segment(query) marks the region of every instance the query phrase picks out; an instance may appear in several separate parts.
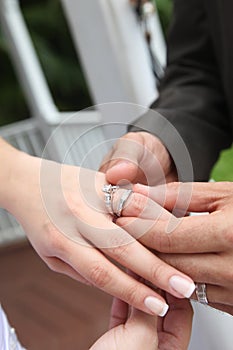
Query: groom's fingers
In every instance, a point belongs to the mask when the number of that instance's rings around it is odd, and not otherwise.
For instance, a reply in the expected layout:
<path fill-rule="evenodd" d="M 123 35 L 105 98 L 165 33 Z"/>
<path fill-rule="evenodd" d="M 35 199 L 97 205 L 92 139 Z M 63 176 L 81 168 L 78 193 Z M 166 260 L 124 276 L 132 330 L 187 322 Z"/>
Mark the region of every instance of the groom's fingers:
<path fill-rule="evenodd" d="M 132 308 L 132 311 L 130 316 L 130 320 L 135 323 L 140 327 L 140 332 L 145 333 L 147 338 L 151 336 L 153 336 L 153 340 L 157 345 L 157 335 L 156 337 L 157 331 L 158 317 L 156 316 L 149 315 L 135 308 Z"/>
<path fill-rule="evenodd" d="M 127 180 L 132 183 L 139 180 L 143 177 L 143 173 L 139 166 L 141 160 L 144 152 L 143 138 L 137 133 L 129 133 L 118 139 L 114 145 L 111 151 L 107 154 L 103 160 L 101 165 L 99 171 L 106 173 L 106 177 L 107 181 L 114 184 L 118 184 L 119 181 L 123 179 Z"/>
<path fill-rule="evenodd" d="M 156 219 L 164 220 L 168 220 L 173 216 L 170 212 L 165 209 L 159 204 L 150 198 L 139 193 L 132 193 L 130 197 L 129 197 L 124 205 L 124 207 L 121 214 L 122 216 L 131 217 L 140 217 L 141 219 L 158 220 Z M 118 203 L 119 201 L 120 200 L 115 201 Z"/>
<path fill-rule="evenodd" d="M 226 259 L 223 260 L 222 256 L 214 253 L 198 254 L 160 254 L 159 252 L 158 256 L 170 265 L 178 269 L 184 273 L 188 273 L 193 279 L 197 283 L 201 283 L 205 282 L 208 286 L 208 296 L 210 301 L 223 302 L 223 300 L 226 300 L 227 296 L 222 289 L 222 295 L 219 295 L 219 291 L 213 290 L 213 288 L 210 292 L 209 285 L 218 286 L 222 286 L 224 280 L 225 286 L 229 280 L 229 266 L 226 261 Z M 228 292 L 228 303 L 229 301 L 229 295 L 232 299 Z"/>
<path fill-rule="evenodd" d="M 179 183 L 176 182 L 154 187 L 149 187 L 138 184 L 134 186 L 134 191 L 150 197 L 150 198 L 158 203 L 163 206 L 171 212 L 174 208 L 188 211 L 199 212 L 210 212 L 215 211 L 222 198 L 229 196 L 229 188 L 232 188 L 232 183 L 223 182 L 209 183 Z"/>
<path fill-rule="evenodd" d="M 227 314 L 233 315 L 233 307 L 232 305 L 228 305 L 216 303 L 211 303 L 211 301 L 208 305 L 211 307 L 221 311 L 222 312 L 229 313 Z"/>
<path fill-rule="evenodd" d="M 159 327 L 158 332 L 159 340 L 164 341 L 165 335 L 166 333 L 166 339 L 167 343 L 164 349 L 178 349 L 180 350 L 187 349 L 190 339 L 192 327 L 192 323 L 193 311 L 191 306 L 189 300 L 185 299 L 179 300 L 168 294 L 167 294 L 166 298 L 170 306 L 170 310 L 165 319 L 159 319 Z M 163 349 L 163 347 L 160 348 Z"/>
<path fill-rule="evenodd" d="M 218 252 L 226 249 L 226 240 L 224 239 L 224 235 L 219 235 L 220 230 L 219 225 L 223 225 L 225 224 L 218 220 L 220 215 L 216 214 L 206 214 L 208 215 L 192 216 L 181 218 L 176 218 L 172 217 L 166 221 L 158 219 L 159 220 L 145 220 L 140 218 L 124 217 L 117 219 L 117 224 L 138 240 L 144 245 L 164 253 L 195 253 Z"/>
<path fill-rule="evenodd" d="M 109 326 L 109 329 L 111 329 L 118 326 L 118 325 L 125 324 L 128 318 L 129 306 L 128 304 L 121 300 L 117 298 L 114 298 L 113 301 L 111 311 Z"/>

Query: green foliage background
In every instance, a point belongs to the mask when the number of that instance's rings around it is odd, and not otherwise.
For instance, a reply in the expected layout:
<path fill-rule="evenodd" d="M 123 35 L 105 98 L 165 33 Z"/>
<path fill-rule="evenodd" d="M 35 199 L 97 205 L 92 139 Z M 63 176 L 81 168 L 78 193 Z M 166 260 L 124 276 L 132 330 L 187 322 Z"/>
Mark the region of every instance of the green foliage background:
<path fill-rule="evenodd" d="M 42 66 L 44 70 L 50 88 L 57 107 L 61 110 L 79 110 L 92 105 L 92 103 L 84 77 L 74 49 L 65 18 L 59 0 L 21 0 L 20 3 L 22 7 L 23 13 L 31 35 Z M 0 30 L 0 60 L 1 74 L 0 97 L 0 126 L 29 117 L 29 112 L 9 58 L 7 50 L 7 45 Z M 213 169 L 212 176 L 216 181 L 225 180 L 233 181 L 233 148 L 223 152 L 219 161 Z M 172 13 L 173 4 L 172 0 L 154 0 L 156 3 L 165 35 L 169 24 Z"/>
<path fill-rule="evenodd" d="M 215 165 L 213 169 L 210 177 L 216 181 L 233 181 L 233 147 L 232 147 L 228 150 L 226 150 L 222 152 L 218 161 Z M 166 35 L 172 13 L 173 8 L 173 4 L 172 0 L 154 0 L 158 8 L 158 10 L 160 17 L 161 22 L 165 35 Z"/>
<path fill-rule="evenodd" d="M 89 106 L 92 104 L 83 74 L 75 52 L 59 0 L 21 0 L 20 2 L 26 22 L 29 28 L 30 33 L 48 82 L 50 88 L 56 104 L 60 110 L 78 110 Z M 29 117 L 29 113 L 23 95 L 16 78 L 15 73 L 8 55 L 7 45 L 1 33 L 0 38 L 0 60 L 1 74 L 0 97 L 0 126 L 11 122 Z"/>
<path fill-rule="evenodd" d="M 215 180 L 216 181 L 233 181 L 233 147 L 230 148 L 230 149 L 223 151 L 218 161 L 212 171 L 211 178 Z"/>
<path fill-rule="evenodd" d="M 29 28 L 30 33 L 41 63 L 48 81 L 49 86 L 56 104 L 60 110 L 79 110 L 92 105 L 92 103 L 84 77 L 74 49 L 65 18 L 59 0 L 21 0 L 20 2 L 26 22 Z M 29 117 L 29 112 L 21 89 L 18 82 L 8 54 L 7 45 L 0 30 L 0 60 L 1 74 L 0 97 L 0 126 L 11 123 L 18 120 L 24 119 Z M 156 0 L 164 30 L 167 28 L 171 14 L 172 4 L 171 0 Z"/>
<path fill-rule="evenodd" d="M 155 3 L 157 7 L 161 23 L 163 30 L 166 36 L 166 33 L 169 26 L 170 21 L 172 14 L 173 8 L 173 4 L 172 0 L 153 0 Z"/>

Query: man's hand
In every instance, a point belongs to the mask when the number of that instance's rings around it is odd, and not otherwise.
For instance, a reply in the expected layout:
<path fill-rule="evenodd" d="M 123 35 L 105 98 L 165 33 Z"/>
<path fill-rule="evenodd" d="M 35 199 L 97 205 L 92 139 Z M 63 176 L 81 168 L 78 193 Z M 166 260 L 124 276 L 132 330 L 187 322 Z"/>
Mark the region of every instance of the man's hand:
<path fill-rule="evenodd" d="M 106 178 L 109 183 L 116 184 L 123 180 L 127 180 L 132 183 L 140 183 L 153 185 L 166 182 L 175 181 L 177 177 L 175 168 L 171 158 L 166 148 L 158 138 L 153 135 L 146 132 L 130 132 L 119 139 L 104 159 L 100 168 L 101 171 L 106 173 Z"/>
<path fill-rule="evenodd" d="M 172 211 L 175 204 L 178 210 L 190 212 L 206 212 L 206 214 L 194 216 L 186 216 L 182 218 L 178 218 L 173 222 L 168 233 L 168 221 L 161 219 L 154 220 L 153 205 L 147 207 L 146 200 L 138 202 L 137 210 L 142 213 L 140 218 L 121 218 L 117 220 L 118 224 L 132 234 L 137 235 L 143 228 L 148 227 L 146 234 L 140 238 L 140 242 L 152 249 L 156 250 L 156 255 L 181 271 L 188 274 L 198 283 L 207 283 L 207 295 L 210 305 L 216 308 L 229 313 L 233 315 L 233 233 L 232 229 L 233 225 L 233 182 L 222 182 L 217 183 L 172 183 L 167 185 L 150 188 L 135 184 L 134 191 L 141 195 L 143 194 L 149 197 L 158 203 L 163 204 L 167 210 Z M 129 215 L 136 210 L 133 209 L 134 201 L 123 210 L 123 215 Z M 163 197 L 163 203 L 160 202 Z"/>
<path fill-rule="evenodd" d="M 112 319 L 116 321 L 112 325 L 112 329 L 103 335 L 91 348 L 91 350 L 140 350 L 144 349 L 149 350 L 165 350 L 169 349 L 176 350 L 186 350 L 188 346 L 190 338 L 192 325 L 192 309 L 188 300 L 179 300 L 169 295 L 165 295 L 170 305 L 170 309 L 165 318 L 159 319 L 155 316 L 151 316 L 132 308 L 128 308 L 128 305 L 117 299 L 114 300 L 112 310 Z"/>

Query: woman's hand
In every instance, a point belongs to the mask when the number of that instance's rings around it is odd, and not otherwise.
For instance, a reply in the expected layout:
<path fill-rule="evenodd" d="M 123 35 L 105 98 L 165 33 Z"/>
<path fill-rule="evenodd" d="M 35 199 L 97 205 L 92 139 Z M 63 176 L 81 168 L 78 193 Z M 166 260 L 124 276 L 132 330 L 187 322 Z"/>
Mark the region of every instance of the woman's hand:
<path fill-rule="evenodd" d="M 112 328 L 106 333 L 92 346 L 90 350 L 143 350 L 165 350 L 169 349 L 176 350 L 186 350 L 188 346 L 190 338 L 192 325 L 192 309 L 188 300 L 179 300 L 167 294 L 167 301 L 169 302 L 170 308 L 166 316 L 162 319 L 155 316 L 148 315 L 134 308 L 128 308 L 127 304 L 117 299 L 114 300 L 112 310 Z"/>
<path fill-rule="evenodd" d="M 177 213 L 196 212 L 202 212 L 202 215 L 187 216 L 170 221 L 170 231 L 168 226 L 169 221 L 158 219 L 154 220 L 153 206 L 147 207 L 147 201 L 145 197 L 137 207 L 139 212 L 141 212 L 141 218 L 121 218 L 116 222 L 130 233 L 136 235 L 144 227 L 146 234 L 139 240 L 146 246 L 156 250 L 156 254 L 165 261 L 180 270 L 188 274 L 198 283 L 205 283 L 207 286 L 207 297 L 210 305 L 216 308 L 229 313 L 233 315 L 233 274 L 232 270 L 233 262 L 233 182 L 217 182 L 215 183 L 173 183 L 163 186 L 149 188 L 145 186 L 135 185 L 134 190 L 139 193 L 133 195 L 137 196 L 146 195 L 156 202 L 164 205 L 166 209 L 172 211 L 175 205 Z M 128 215 L 136 210 L 132 207 L 135 201 L 132 201 L 132 206 L 128 205 L 123 214 Z"/>
<path fill-rule="evenodd" d="M 168 307 L 164 299 L 152 289 L 136 280 L 113 263 L 117 262 L 122 266 L 128 268 L 160 288 L 178 297 L 187 296 L 187 288 L 183 294 L 173 288 L 170 282 L 176 280 L 177 276 L 184 281 L 190 293 L 190 287 L 194 290 L 194 284 L 191 279 L 165 263 L 158 258 L 134 239 L 128 233 L 112 222 L 112 217 L 106 213 L 103 194 L 101 190 L 105 180 L 105 174 L 81 168 L 70 166 L 32 157 L 16 150 L 0 140 L 0 153 L 2 157 L 0 180 L 0 205 L 14 215 L 22 225 L 31 243 L 40 256 L 52 270 L 63 273 L 77 280 L 93 285 L 139 309 L 150 314 L 164 316 Z"/>

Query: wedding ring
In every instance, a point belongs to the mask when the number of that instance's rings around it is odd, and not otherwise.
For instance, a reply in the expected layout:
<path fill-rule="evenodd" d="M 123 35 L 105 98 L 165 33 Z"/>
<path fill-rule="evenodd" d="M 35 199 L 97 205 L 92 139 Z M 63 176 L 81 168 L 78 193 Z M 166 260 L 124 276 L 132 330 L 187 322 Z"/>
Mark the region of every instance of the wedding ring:
<path fill-rule="evenodd" d="M 206 291 L 206 284 L 204 283 L 197 283 L 196 286 L 196 294 L 198 302 L 202 304 L 207 305 L 208 303 L 208 301 Z"/>
<path fill-rule="evenodd" d="M 111 185 L 112 184 L 105 184 L 102 189 L 104 193 L 105 197 L 104 199 L 105 203 L 107 209 L 110 214 L 116 217 L 120 217 L 125 204 L 129 197 L 133 191 L 130 189 L 124 189 L 123 187 Z M 114 194 L 119 189 L 124 192 L 123 193 L 122 195 L 119 199 L 119 203 L 117 198 L 115 198 L 114 202 L 114 206 L 113 204 L 113 200 Z M 116 208 L 116 203 L 118 202 L 117 210 L 113 208 Z"/>
<path fill-rule="evenodd" d="M 112 202 L 113 198 L 113 194 L 119 189 L 119 186 L 115 186 L 110 184 L 105 184 L 102 189 L 103 193 L 104 191 L 105 199 L 105 204 L 108 211 L 111 215 L 114 215 L 113 207 Z"/>
<path fill-rule="evenodd" d="M 123 194 L 120 199 L 116 213 L 115 213 L 117 217 L 120 217 L 123 209 L 124 207 L 125 202 L 127 201 L 133 191 L 130 189 L 126 189 L 123 193 Z"/>

